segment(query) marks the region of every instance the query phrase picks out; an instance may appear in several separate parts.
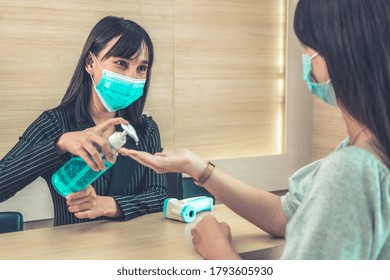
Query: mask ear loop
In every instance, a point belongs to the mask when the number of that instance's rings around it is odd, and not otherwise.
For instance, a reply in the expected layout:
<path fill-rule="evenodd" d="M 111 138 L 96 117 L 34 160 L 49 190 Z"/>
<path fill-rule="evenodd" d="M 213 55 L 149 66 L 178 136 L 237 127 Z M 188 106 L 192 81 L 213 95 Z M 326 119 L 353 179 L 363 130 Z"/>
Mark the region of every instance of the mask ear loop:
<path fill-rule="evenodd" d="M 94 53 L 93 54 L 90 50 L 89 52 L 91 55 L 96 61 L 102 71 L 103 71 L 103 69 L 100 64 L 97 58 Z"/>
<path fill-rule="evenodd" d="M 310 71 L 310 76 L 312 81 L 313 80 L 315 84 L 319 84 L 316 80 L 312 73 Z M 310 56 L 310 60 L 313 61 L 311 60 L 319 55 L 319 54 L 316 52 Z M 323 84 L 328 84 L 332 81 L 329 79 L 327 81 L 322 83 Z M 311 68 L 312 70 L 312 65 Z"/>
<path fill-rule="evenodd" d="M 103 69 L 100 64 L 97 58 L 94 53 L 93 54 L 90 50 L 89 53 L 91 54 L 92 58 L 94 58 L 96 61 L 102 72 L 103 72 Z M 93 78 L 91 74 L 90 75 L 90 76 L 94 85 L 95 87 L 96 85 L 96 83 L 95 83 Z"/>

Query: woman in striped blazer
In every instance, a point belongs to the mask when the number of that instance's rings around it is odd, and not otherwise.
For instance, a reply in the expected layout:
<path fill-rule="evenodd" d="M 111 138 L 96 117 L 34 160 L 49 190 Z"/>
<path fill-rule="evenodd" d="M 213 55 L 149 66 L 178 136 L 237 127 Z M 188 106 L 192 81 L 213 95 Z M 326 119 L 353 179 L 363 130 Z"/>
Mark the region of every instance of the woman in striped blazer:
<path fill-rule="evenodd" d="M 167 195 L 166 177 L 142 166 L 128 157 L 118 155 L 116 162 L 112 167 L 85 189 L 71 194 L 64 198 L 54 190 L 50 176 L 73 156 L 79 156 L 85 160 L 90 167 L 96 171 L 105 167 L 98 153 L 98 148 L 103 152 L 108 160 L 113 160 L 115 156 L 110 151 L 107 139 L 114 131 L 121 130 L 120 124 L 130 123 L 137 131 L 139 142 L 137 146 L 128 139 L 124 147 L 154 153 L 162 151 L 158 126 L 152 118 L 142 114 L 144 107 L 150 82 L 154 53 L 152 41 L 144 29 L 136 23 L 127 19 L 109 16 L 100 20 L 90 32 L 67 90 L 59 106 L 43 113 L 27 128 L 17 143 L 0 161 L 0 201 L 5 201 L 40 176 L 44 178 L 51 192 L 54 208 L 54 226 L 77 223 L 101 219 L 127 220 L 144 214 L 161 211 L 163 202 Z M 140 96 L 134 97 L 127 90 L 122 92 L 123 80 L 127 88 L 135 81 L 144 85 L 140 92 Z M 121 81 L 121 86 L 114 88 L 109 84 L 114 84 L 111 79 L 115 82 Z"/>

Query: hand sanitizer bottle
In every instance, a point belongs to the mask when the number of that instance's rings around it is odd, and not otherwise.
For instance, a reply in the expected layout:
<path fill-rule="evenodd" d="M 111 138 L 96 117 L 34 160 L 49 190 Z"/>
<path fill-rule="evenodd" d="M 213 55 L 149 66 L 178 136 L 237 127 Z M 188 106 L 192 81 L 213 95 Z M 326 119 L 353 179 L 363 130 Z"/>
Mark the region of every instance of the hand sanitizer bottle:
<path fill-rule="evenodd" d="M 102 159 L 106 167 L 104 170 L 94 171 L 90 167 L 81 157 L 77 156 L 72 158 L 52 175 L 52 183 L 55 189 L 61 196 L 65 197 L 71 193 L 80 191 L 84 189 L 94 181 L 111 167 L 116 162 L 110 162 L 106 160 L 104 154 L 101 152 Z M 115 154 L 119 148 L 121 148 L 126 142 L 126 134 L 133 138 L 137 145 L 139 140 L 136 131 L 130 124 L 126 125 L 122 124 L 123 132 L 116 132 L 110 136 L 108 140 L 111 151 Z"/>

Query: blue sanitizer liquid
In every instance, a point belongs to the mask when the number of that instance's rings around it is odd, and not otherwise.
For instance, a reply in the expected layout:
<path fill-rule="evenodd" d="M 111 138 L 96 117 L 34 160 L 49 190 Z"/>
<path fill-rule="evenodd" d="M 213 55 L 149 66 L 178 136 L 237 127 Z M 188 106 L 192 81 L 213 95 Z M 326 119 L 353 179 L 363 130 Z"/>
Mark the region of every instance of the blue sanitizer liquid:
<path fill-rule="evenodd" d="M 106 167 L 106 170 L 101 170 L 96 172 L 91 169 L 82 158 L 78 157 L 74 157 L 71 159 L 56 172 L 52 176 L 52 183 L 57 192 L 64 197 L 71 193 L 80 191 L 84 189 L 94 181 L 111 167 L 114 163 L 109 162 L 103 158 L 103 161 Z"/>

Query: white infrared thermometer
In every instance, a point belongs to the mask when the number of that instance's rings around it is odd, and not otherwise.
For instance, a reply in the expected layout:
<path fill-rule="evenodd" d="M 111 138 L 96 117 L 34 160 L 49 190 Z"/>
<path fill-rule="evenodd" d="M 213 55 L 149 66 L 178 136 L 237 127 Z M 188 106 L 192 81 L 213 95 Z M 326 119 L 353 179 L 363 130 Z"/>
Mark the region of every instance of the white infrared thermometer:
<path fill-rule="evenodd" d="M 213 207 L 213 198 L 205 196 L 197 196 L 199 197 L 194 197 L 181 200 L 174 198 L 167 198 L 164 202 L 163 212 L 165 218 L 172 219 L 184 222 L 189 223 L 194 221 L 198 212 L 205 211 L 211 211 Z"/>

